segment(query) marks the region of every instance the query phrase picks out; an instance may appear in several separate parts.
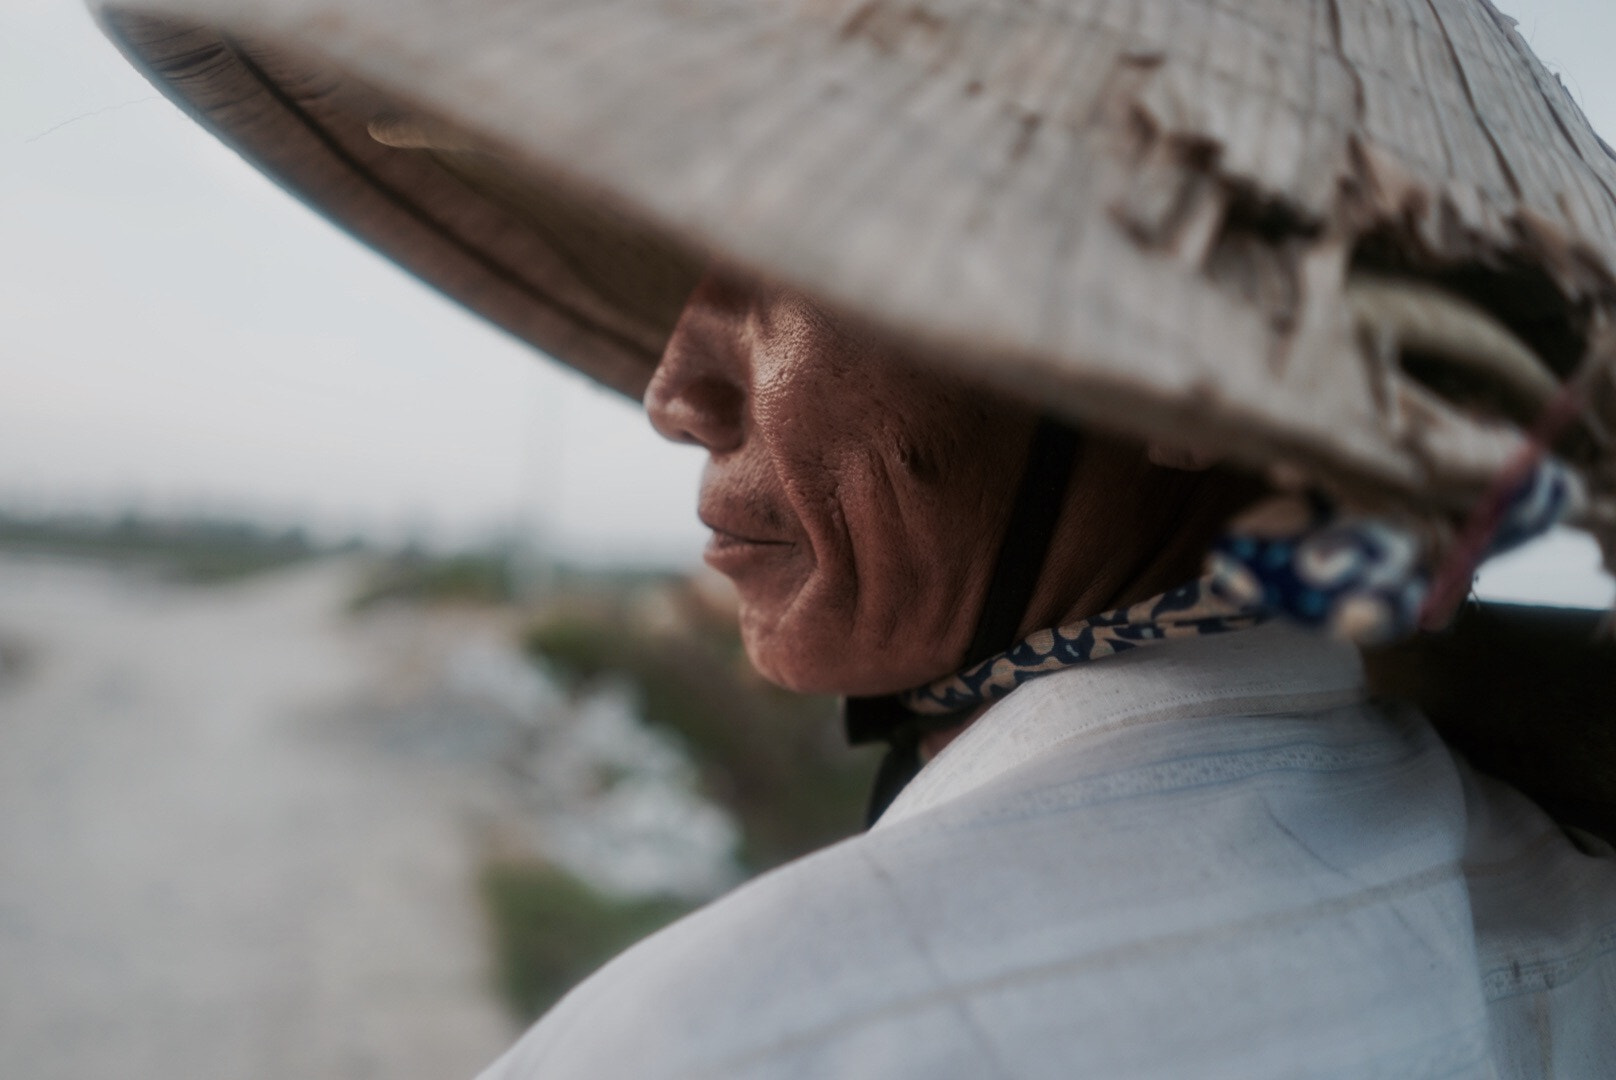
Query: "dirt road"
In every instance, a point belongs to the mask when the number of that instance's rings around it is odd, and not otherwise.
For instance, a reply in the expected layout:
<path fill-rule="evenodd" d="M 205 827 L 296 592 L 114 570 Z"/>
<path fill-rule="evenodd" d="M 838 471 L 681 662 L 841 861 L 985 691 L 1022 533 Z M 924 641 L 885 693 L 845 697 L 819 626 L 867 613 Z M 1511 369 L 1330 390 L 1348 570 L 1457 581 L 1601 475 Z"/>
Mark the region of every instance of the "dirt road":
<path fill-rule="evenodd" d="M 0 668 L 0 1077 L 32 1080 L 122 1078 L 451 1078 L 471 1076 L 515 1035 L 488 989 L 483 932 L 472 889 L 477 858 L 475 821 L 490 810 L 473 766 L 441 756 L 388 753 L 339 731 L 342 711 L 396 677 L 400 659 L 340 615 L 356 569 L 351 563 L 320 564 L 231 586 L 186 588 L 101 567 L 0 558 L 0 636 L 11 659 Z"/>

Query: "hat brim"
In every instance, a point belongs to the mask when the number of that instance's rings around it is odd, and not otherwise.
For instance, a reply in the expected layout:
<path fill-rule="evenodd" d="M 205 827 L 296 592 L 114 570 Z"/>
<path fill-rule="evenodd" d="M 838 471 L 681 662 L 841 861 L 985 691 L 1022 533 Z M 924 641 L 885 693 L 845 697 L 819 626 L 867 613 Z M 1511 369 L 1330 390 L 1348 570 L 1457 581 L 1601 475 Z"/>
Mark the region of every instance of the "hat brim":
<path fill-rule="evenodd" d="M 1569 312 L 1616 312 L 1616 165 L 1558 85 L 1486 4 L 1437 3 L 1435 24 L 1376 25 L 1385 4 L 1337 4 L 1353 21 L 1330 28 L 1282 3 L 1258 20 L 1197 0 L 984 8 L 967 4 L 636 2 L 484 3 L 470 20 L 461 5 L 357 0 L 113 0 L 96 9 L 105 29 L 157 85 L 284 186 L 369 244 L 550 355 L 637 397 L 703 264 L 713 257 L 801 288 L 936 358 L 1074 419 L 1346 488 L 1436 507 L 1462 506 L 1522 447 L 1521 426 L 1452 407 L 1372 354 L 1344 294 L 1365 251 L 1396 269 L 1456 281 L 1480 267 L 1495 304 L 1516 275 Z M 400 114 L 464 134 L 467 156 L 386 144 L 372 129 Z M 1511 125 L 1486 127 L 1461 98 L 1487 93 L 1514 112 Z M 1595 407 L 1616 418 L 1616 387 L 1597 383 Z M 1561 366 L 1576 366 L 1597 346 L 1585 336 Z M 1400 33 L 1414 44 L 1385 55 L 1373 51 Z M 1307 67 L 1306 87 L 1271 82 Z M 1535 313 L 1499 312 L 1526 332 Z"/>

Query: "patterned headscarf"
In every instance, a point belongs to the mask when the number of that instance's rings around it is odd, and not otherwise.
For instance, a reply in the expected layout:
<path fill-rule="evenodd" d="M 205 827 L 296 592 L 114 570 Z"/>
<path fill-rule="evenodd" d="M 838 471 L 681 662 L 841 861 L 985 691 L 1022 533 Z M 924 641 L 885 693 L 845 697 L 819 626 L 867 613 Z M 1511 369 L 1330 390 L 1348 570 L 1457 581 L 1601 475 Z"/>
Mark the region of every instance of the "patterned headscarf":
<path fill-rule="evenodd" d="M 1139 603 L 1031 634 L 1005 652 L 899 696 L 900 705 L 921 719 L 955 716 L 1001 699 L 1023 683 L 1051 672 L 1165 641 L 1250 628 L 1277 616 L 1362 644 L 1379 644 L 1413 634 L 1432 589 L 1432 543 L 1414 524 L 1345 514 L 1319 493 L 1268 499 L 1236 522 L 1210 553 L 1205 577 Z M 1574 473 L 1552 459 L 1543 459 L 1502 502 L 1485 554 L 1499 554 L 1534 538 L 1573 513 L 1582 496 Z"/>
<path fill-rule="evenodd" d="M 1211 577 L 1189 583 L 1139 603 L 1057 627 L 1035 632 L 1002 654 L 900 696 L 903 707 L 920 716 L 947 716 L 998 700 L 1025 682 L 1050 672 L 1165 641 L 1247 628 L 1265 620 L 1273 614 L 1260 604 L 1232 600 Z"/>
<path fill-rule="evenodd" d="M 1433 571 L 1443 544 L 1415 523 L 1344 514 L 1317 493 L 1270 499 L 1238 519 L 1209 555 L 1208 574 L 1220 593 L 1233 601 L 1257 605 L 1362 645 L 1384 644 L 1409 636 L 1430 619 L 1435 590 Z M 1476 553 L 1478 560 L 1514 549 L 1574 514 L 1583 501 L 1582 487 L 1574 472 L 1552 458 L 1545 458 L 1502 494 Z M 1468 586 L 1474 566 L 1463 565 L 1461 588 Z M 1434 612 L 1439 626 L 1453 613 L 1450 607 Z"/>

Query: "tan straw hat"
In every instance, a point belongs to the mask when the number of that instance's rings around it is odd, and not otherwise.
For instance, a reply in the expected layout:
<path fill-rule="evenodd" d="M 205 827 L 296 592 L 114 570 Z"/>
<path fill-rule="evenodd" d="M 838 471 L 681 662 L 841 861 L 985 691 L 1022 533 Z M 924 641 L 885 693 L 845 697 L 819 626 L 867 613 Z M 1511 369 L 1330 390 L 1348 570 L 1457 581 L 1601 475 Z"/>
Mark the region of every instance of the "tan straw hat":
<path fill-rule="evenodd" d="M 104 28 L 161 89 L 290 190 L 435 286 L 559 359 L 628 394 L 640 393 L 699 268 L 715 258 L 796 286 L 1071 418 L 1194 450 L 1231 455 L 1286 484 L 1319 484 L 1354 503 L 1462 514 L 1522 450 L 1546 414 L 1563 422 L 1539 433 L 1581 477 L 1589 494 L 1579 522 L 1616 550 L 1616 159 L 1506 19 L 1482 0 L 325 0 L 95 0 Z"/>

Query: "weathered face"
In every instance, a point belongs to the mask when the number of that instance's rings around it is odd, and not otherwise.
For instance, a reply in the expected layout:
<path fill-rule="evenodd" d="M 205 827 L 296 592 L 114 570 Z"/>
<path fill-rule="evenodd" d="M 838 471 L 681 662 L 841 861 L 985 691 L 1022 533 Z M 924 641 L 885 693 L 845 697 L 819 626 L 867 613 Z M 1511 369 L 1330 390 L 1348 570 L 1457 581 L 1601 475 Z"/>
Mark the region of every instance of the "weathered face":
<path fill-rule="evenodd" d="M 872 695 L 907 688 L 954 670 L 969 641 L 1035 420 L 1031 412 L 932 371 L 922 371 L 884 343 L 844 325 L 795 294 L 710 275 L 689 300 L 644 398 L 652 423 L 666 438 L 703 445 L 708 451 L 698 514 L 713 533 L 705 559 L 733 580 L 740 594 L 742 638 L 757 669 L 780 685 L 803 691 Z"/>

